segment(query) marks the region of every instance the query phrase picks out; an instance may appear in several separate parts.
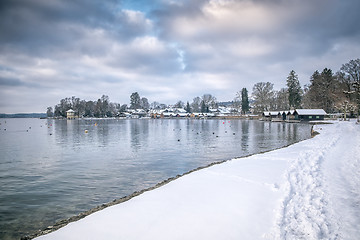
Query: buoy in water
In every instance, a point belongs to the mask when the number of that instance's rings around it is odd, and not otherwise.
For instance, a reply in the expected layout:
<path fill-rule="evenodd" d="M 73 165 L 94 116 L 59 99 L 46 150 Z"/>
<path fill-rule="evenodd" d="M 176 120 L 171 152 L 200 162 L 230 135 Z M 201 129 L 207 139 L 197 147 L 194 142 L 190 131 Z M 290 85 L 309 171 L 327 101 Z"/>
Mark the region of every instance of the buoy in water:
<path fill-rule="evenodd" d="M 88 130 L 85 130 L 85 133 L 88 133 Z"/>

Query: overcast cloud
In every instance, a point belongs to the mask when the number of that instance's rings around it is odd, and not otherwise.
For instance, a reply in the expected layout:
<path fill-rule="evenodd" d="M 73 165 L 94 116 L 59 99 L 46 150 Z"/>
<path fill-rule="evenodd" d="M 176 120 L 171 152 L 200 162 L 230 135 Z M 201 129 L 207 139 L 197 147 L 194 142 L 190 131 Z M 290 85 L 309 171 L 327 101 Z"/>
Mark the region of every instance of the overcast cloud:
<path fill-rule="evenodd" d="M 194 97 L 209 93 L 216 96 L 219 101 L 233 100 L 237 91 L 245 87 L 251 92 L 254 84 L 263 81 L 273 82 L 277 90 L 285 86 L 286 78 L 291 70 L 296 70 L 302 85 L 307 84 L 313 72 L 328 67 L 336 73 L 344 63 L 360 57 L 360 35 L 359 18 L 360 0 L 271 0 L 267 1 L 253 0 L 189 0 L 117 1 L 55 0 L 51 1 L 33 0 L 2 0 L 0 6 L 0 112 L 10 113 L 21 112 L 45 112 L 47 106 L 54 106 L 62 98 L 75 96 L 88 100 L 96 100 L 104 94 L 109 96 L 111 101 L 123 104 L 128 103 L 131 93 L 136 91 L 151 102 L 156 101 L 172 105 L 179 100 L 191 102 Z"/>

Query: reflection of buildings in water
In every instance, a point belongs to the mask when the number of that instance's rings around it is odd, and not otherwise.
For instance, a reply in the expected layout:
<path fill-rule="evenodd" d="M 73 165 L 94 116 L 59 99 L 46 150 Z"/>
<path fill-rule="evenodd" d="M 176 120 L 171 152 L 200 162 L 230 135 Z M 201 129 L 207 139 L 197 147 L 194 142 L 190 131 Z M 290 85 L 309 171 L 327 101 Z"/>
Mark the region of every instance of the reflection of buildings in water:
<path fill-rule="evenodd" d="M 249 140 L 249 121 L 245 120 L 241 122 L 241 144 L 242 150 L 244 153 L 248 153 L 249 151 L 250 144 L 251 144 Z"/>
<path fill-rule="evenodd" d="M 100 120 L 102 121 L 97 121 L 95 125 L 94 121 L 90 126 L 92 128 L 89 130 L 91 134 L 91 130 L 94 129 L 96 139 L 94 139 L 98 145 L 99 146 L 103 147 L 108 146 L 109 142 L 109 124 L 112 124 L 112 120 Z"/>
<path fill-rule="evenodd" d="M 134 152 L 137 152 L 139 149 L 148 145 L 149 131 L 149 120 L 136 119 L 132 119 L 128 121 L 128 122 L 130 130 L 129 132 L 130 136 L 131 147 Z"/>

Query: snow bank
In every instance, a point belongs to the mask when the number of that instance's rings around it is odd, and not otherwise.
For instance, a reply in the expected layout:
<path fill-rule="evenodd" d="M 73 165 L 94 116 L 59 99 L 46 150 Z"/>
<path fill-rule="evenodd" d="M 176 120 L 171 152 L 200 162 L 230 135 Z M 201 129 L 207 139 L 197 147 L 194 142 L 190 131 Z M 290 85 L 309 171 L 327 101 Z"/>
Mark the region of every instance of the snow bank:
<path fill-rule="evenodd" d="M 356 239 L 360 234 L 360 126 L 350 122 L 338 122 L 331 125 L 318 125 L 313 128 L 321 134 L 314 138 L 277 150 L 240 159 L 236 159 L 189 174 L 152 191 L 146 192 L 126 202 L 102 210 L 49 234 L 36 238 L 40 239 L 188 239 Z"/>

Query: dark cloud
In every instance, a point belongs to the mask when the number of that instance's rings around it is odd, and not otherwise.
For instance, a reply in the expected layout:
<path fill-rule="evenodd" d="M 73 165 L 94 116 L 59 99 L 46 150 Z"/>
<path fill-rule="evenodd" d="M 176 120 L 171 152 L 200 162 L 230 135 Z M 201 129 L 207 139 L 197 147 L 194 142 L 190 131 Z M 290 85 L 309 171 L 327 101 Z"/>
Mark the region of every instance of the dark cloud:
<path fill-rule="evenodd" d="M 1 77 L 0 75 L 0 86 L 21 86 L 25 84 L 18 79 L 14 78 Z"/>
<path fill-rule="evenodd" d="M 48 1 L 32 0 L 26 1 L 6 0 L 1 2 L 0 13 L 0 43 L 2 52 L 14 48 L 32 54 L 41 56 L 48 55 L 57 51 L 71 51 L 78 48 L 77 42 L 81 42 L 86 38 L 93 38 L 90 36 L 98 31 L 103 31 L 110 37 L 117 41 L 129 41 L 135 37 L 145 35 L 149 30 L 149 26 L 131 16 L 120 9 L 118 1 L 88 1 L 84 0 L 72 1 Z"/>
<path fill-rule="evenodd" d="M 237 91 L 244 87 L 250 90 L 257 81 L 272 81 L 277 89 L 283 87 L 290 70 L 295 69 L 304 85 L 315 69 L 332 68 L 334 72 L 344 63 L 360 56 L 360 27 L 358 29 L 360 2 L 356 0 L 343 1 L 339 0 L 272 0 L 268 1 L 254 0 L 181 0 L 177 1 L 153 0 L 109 0 L 105 1 L 65 0 L 44 1 L 40 0 L 2 0 L 0 4 L 0 93 L 2 100 L 21 103 L 16 105 L 19 111 L 26 112 L 21 106 L 34 96 L 42 95 L 42 100 L 37 103 L 38 109 L 45 109 L 49 105 L 55 105 L 60 98 L 73 95 L 86 99 L 97 98 L 103 94 L 109 95 L 113 101 L 127 103 L 131 92 L 138 91 L 151 100 L 173 103 L 178 100 L 191 101 L 193 97 L 208 93 L 215 95 L 219 100 L 231 100 Z M 0 111 L 10 111 L 12 106 L 4 104 L 9 108 Z"/>
<path fill-rule="evenodd" d="M 159 11 L 157 15 L 162 37 L 169 41 L 178 41 L 185 50 L 189 69 L 205 71 L 208 64 L 213 60 L 213 67 L 228 71 L 228 64 L 235 63 L 249 58 L 256 57 L 258 64 L 273 61 L 288 61 L 304 55 L 317 55 L 321 56 L 332 50 L 339 39 L 350 37 L 359 38 L 360 28 L 356 28 L 360 19 L 358 12 L 360 8 L 360 1 L 340 1 L 336 0 L 324 1 L 278 1 L 200 1 L 184 2 L 178 5 L 170 6 L 167 10 Z M 198 51 L 204 45 L 209 45 L 208 52 Z M 239 53 L 234 52 L 232 45 L 238 45 Z M 262 55 L 260 49 L 264 50 Z M 256 44 L 248 44 L 251 42 Z"/>

